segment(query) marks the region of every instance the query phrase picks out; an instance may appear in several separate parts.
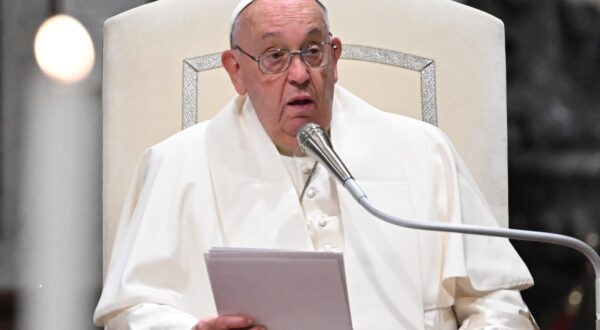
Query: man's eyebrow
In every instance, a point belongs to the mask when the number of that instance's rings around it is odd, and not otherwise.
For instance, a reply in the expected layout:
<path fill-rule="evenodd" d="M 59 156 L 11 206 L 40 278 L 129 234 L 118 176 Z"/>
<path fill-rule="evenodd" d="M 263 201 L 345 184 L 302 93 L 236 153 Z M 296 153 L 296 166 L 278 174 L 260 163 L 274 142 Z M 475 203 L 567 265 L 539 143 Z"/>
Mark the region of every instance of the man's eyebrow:
<path fill-rule="evenodd" d="M 318 34 L 316 35 L 321 35 L 323 34 L 322 30 L 318 27 L 316 27 L 312 29 L 306 34 L 309 35 L 313 35 Z"/>
<path fill-rule="evenodd" d="M 273 37 L 280 37 L 282 33 L 278 32 L 266 32 L 262 35 L 261 39 L 267 39 Z M 314 27 L 306 34 L 309 35 L 319 35 L 319 36 L 323 35 L 323 33 L 322 29 L 318 27 Z"/>

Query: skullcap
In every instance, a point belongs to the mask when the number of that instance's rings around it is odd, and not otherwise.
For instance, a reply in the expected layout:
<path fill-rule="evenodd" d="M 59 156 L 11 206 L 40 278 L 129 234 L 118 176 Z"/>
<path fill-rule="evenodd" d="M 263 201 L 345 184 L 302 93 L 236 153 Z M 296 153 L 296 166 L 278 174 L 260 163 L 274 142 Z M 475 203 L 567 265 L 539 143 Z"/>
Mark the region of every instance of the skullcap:
<path fill-rule="evenodd" d="M 235 8 L 232 13 L 230 21 L 230 34 L 231 34 L 235 21 L 242 11 L 247 7 L 253 2 L 256 0 L 241 0 Z M 325 8 L 319 0 L 315 0 L 318 4 Z M 327 21 L 327 17 L 325 17 L 326 22 Z"/>
<path fill-rule="evenodd" d="M 241 0 L 235 8 L 233 12 L 232 13 L 230 23 L 230 29 L 232 29 L 233 25 L 234 24 L 236 19 L 243 10 L 255 0 Z"/>

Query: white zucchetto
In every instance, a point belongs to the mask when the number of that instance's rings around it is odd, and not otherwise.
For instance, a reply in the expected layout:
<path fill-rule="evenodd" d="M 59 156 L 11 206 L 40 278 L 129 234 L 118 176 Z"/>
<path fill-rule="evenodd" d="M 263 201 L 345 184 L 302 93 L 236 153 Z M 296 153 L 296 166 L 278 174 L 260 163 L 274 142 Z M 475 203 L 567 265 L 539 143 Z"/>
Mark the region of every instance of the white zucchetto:
<path fill-rule="evenodd" d="M 230 20 L 230 35 L 231 33 L 236 19 L 240 14 L 241 12 L 253 2 L 256 0 L 241 0 L 235 8 L 232 13 Z M 319 0 L 315 0 L 318 4 L 325 8 Z M 325 17 L 326 23 L 327 21 L 327 17 Z"/>
<path fill-rule="evenodd" d="M 233 25 L 236 19 L 243 10 L 255 0 L 243 0 L 241 1 L 240 1 L 233 11 L 231 16 L 230 25 L 230 31 L 233 27 Z"/>

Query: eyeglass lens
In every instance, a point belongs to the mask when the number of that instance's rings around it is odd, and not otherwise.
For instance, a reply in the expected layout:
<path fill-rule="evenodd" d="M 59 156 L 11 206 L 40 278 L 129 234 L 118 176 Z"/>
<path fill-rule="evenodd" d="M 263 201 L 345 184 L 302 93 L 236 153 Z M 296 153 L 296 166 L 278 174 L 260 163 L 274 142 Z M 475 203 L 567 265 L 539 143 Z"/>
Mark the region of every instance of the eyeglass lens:
<path fill-rule="evenodd" d="M 269 73 L 278 73 L 283 71 L 288 67 L 291 62 L 293 54 L 299 54 L 308 67 L 320 67 L 328 65 L 331 61 L 332 45 L 327 43 L 314 43 L 304 46 L 299 52 L 295 52 L 285 49 L 278 49 L 265 52 L 259 59 L 259 65 L 264 72 Z"/>

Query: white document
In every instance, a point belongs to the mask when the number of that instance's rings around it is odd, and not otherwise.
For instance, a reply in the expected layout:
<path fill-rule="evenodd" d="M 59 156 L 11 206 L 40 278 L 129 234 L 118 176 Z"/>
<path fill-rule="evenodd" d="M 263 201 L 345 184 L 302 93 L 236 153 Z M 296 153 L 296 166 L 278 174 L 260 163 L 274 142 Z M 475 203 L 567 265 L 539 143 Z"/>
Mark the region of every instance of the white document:
<path fill-rule="evenodd" d="M 219 315 L 234 314 L 247 314 L 254 318 L 258 324 L 264 325 L 270 330 L 303 330 L 307 329 L 320 330 L 347 330 L 352 329 L 342 254 L 329 252 L 313 252 L 259 249 L 231 248 L 214 248 L 204 255 L 216 305 Z"/>

